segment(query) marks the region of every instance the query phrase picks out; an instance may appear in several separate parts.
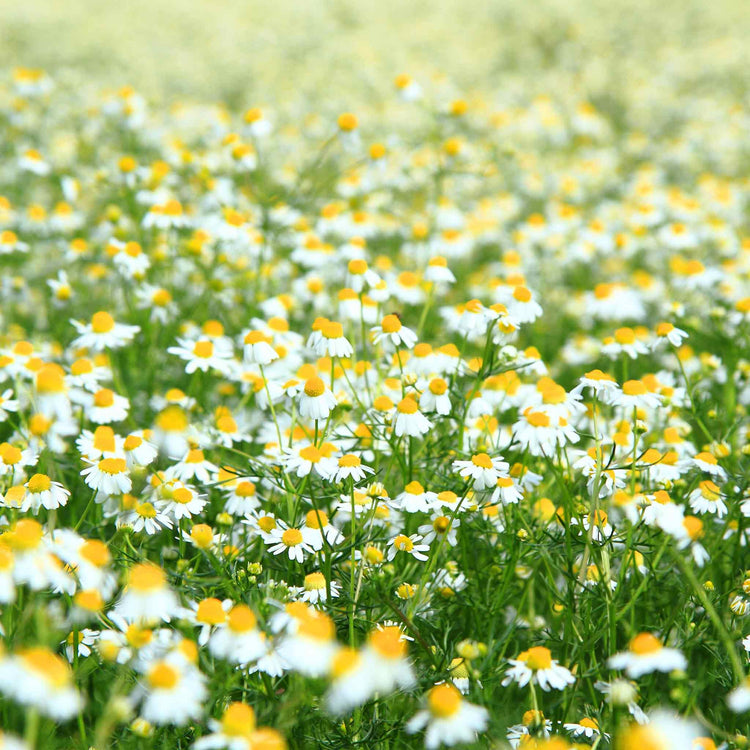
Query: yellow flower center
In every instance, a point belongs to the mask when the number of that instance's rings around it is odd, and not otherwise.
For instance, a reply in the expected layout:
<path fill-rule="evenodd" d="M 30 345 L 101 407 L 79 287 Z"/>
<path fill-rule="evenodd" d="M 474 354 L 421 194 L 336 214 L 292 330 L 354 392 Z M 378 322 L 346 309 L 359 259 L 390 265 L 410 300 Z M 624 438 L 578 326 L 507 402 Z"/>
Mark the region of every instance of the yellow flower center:
<path fill-rule="evenodd" d="M 81 546 L 79 550 L 80 555 L 90 563 L 97 567 L 102 567 L 110 562 L 111 558 L 105 543 L 99 540 L 86 540 Z"/>
<path fill-rule="evenodd" d="M 175 668 L 164 662 L 159 662 L 149 670 L 147 678 L 151 687 L 155 689 L 171 690 L 179 683 L 179 674 Z"/>
<path fill-rule="evenodd" d="M 239 497 L 245 498 L 254 496 L 256 493 L 256 488 L 255 484 L 249 481 L 241 481 L 235 489 L 235 494 Z"/>
<path fill-rule="evenodd" d="M 164 588 L 166 581 L 166 573 L 159 567 L 149 563 L 142 563 L 134 566 L 130 571 L 128 577 L 128 587 L 140 592 L 146 592 L 153 591 Z"/>
<path fill-rule="evenodd" d="M 193 352 L 196 357 L 207 359 L 213 355 L 214 347 L 213 342 L 206 340 L 200 340 L 194 344 Z"/>
<path fill-rule="evenodd" d="M 240 604 L 232 608 L 228 617 L 228 627 L 236 633 L 243 633 L 248 632 L 256 627 L 257 619 L 255 615 L 251 609 L 245 605 Z"/>
<path fill-rule="evenodd" d="M 328 524 L 328 518 L 326 513 L 322 511 L 312 510 L 307 512 L 306 517 L 306 526 L 310 528 L 316 529 L 325 528 Z"/>
<path fill-rule="evenodd" d="M 399 534 L 393 541 L 393 545 L 396 550 L 401 551 L 412 552 L 414 545 L 411 539 L 407 535 Z"/>
<path fill-rule="evenodd" d="M 418 403 L 413 399 L 408 397 L 401 400 L 398 405 L 397 409 L 400 413 L 409 415 L 414 414 L 418 411 Z"/>
<path fill-rule="evenodd" d="M 254 732 L 256 724 L 255 713 L 251 707 L 241 702 L 234 702 L 227 707 L 221 721 L 222 734 L 232 737 L 245 737 Z"/>
<path fill-rule="evenodd" d="M 518 658 L 525 661 L 528 667 L 535 671 L 549 669 L 552 664 L 551 651 L 545 647 L 537 646 L 539 647 L 532 647 Z"/>
<path fill-rule="evenodd" d="M 36 494 L 50 489 L 51 485 L 51 480 L 46 474 L 35 474 L 27 481 L 27 488 L 29 492 Z"/>
<path fill-rule="evenodd" d="M 387 626 L 383 628 L 374 630 L 370 635 L 368 640 L 371 647 L 383 657 L 389 659 L 399 659 L 404 657 L 407 652 L 407 642 L 404 638 L 399 628 L 395 626 Z"/>
<path fill-rule="evenodd" d="M 95 313 L 92 317 L 91 323 L 93 332 L 98 333 L 106 333 L 112 331 L 115 325 L 115 322 L 112 316 L 108 312 L 100 311 Z"/>
<path fill-rule="evenodd" d="M 652 634 L 643 632 L 637 635 L 630 641 L 629 649 L 633 653 L 639 655 L 651 654 L 657 652 L 663 648 L 662 644 L 660 640 Z"/>
<path fill-rule="evenodd" d="M 314 446 L 310 445 L 311 446 L 307 446 L 300 450 L 299 455 L 303 460 L 313 462 L 311 463 L 316 463 L 321 460 L 322 456 L 321 452 Z"/>
<path fill-rule="evenodd" d="M 114 394 L 112 390 L 103 387 L 94 394 L 94 403 L 96 407 L 103 408 L 111 407 L 114 403 Z"/>
<path fill-rule="evenodd" d="M 381 327 L 384 333 L 390 334 L 398 332 L 402 328 L 402 324 L 399 318 L 394 314 L 388 314 L 383 319 L 381 323 Z"/>
<path fill-rule="evenodd" d="M 305 590 L 310 591 L 325 589 L 326 585 L 326 580 L 324 574 L 318 572 L 314 572 L 307 575 L 304 580 L 304 586 Z"/>
<path fill-rule="evenodd" d="M 282 542 L 288 547 L 293 547 L 302 543 L 303 539 L 302 533 L 297 529 L 291 528 L 284 531 L 281 538 Z"/>
<path fill-rule="evenodd" d="M 448 683 L 435 686 L 428 692 L 428 706 L 431 713 L 436 717 L 445 718 L 455 715 L 461 707 L 462 700 L 461 695 L 456 687 Z"/>
<path fill-rule="evenodd" d="M 56 687 L 63 687 L 71 682 L 71 674 L 70 669 L 63 659 L 46 648 L 40 647 L 35 647 L 21 651 L 20 655 L 25 664 L 44 678 L 47 682 Z"/>
<path fill-rule="evenodd" d="M 353 671 L 361 661 L 361 657 L 355 649 L 347 647 L 343 647 L 336 654 L 332 662 L 331 669 L 331 673 L 334 678 L 339 678 Z"/>
<path fill-rule="evenodd" d="M 337 322 L 328 322 L 322 327 L 321 332 L 324 338 L 329 339 L 337 339 L 343 337 L 343 326 Z"/>
<path fill-rule="evenodd" d="M 103 472 L 111 475 L 120 474 L 126 472 L 127 468 L 125 459 L 119 458 L 105 458 L 98 462 L 98 468 Z"/>
<path fill-rule="evenodd" d="M 306 381 L 304 388 L 305 395 L 309 397 L 314 398 L 322 396 L 325 390 L 325 385 L 322 379 L 316 375 Z"/>
<path fill-rule="evenodd" d="M 639 380 L 630 380 L 623 383 L 622 389 L 624 394 L 630 396 L 639 396 L 647 394 L 648 390 L 645 384 Z"/>
<path fill-rule="evenodd" d="M 474 465 L 480 468 L 487 469 L 493 469 L 492 458 L 486 453 L 479 453 L 472 456 L 471 461 Z"/>

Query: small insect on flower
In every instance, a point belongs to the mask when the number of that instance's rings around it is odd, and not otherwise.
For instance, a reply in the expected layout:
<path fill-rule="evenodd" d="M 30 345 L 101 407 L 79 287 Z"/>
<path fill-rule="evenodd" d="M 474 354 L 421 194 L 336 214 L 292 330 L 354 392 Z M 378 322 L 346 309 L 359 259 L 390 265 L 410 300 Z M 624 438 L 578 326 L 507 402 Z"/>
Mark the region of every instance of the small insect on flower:
<path fill-rule="evenodd" d="M 664 647 L 660 639 L 651 633 L 643 632 L 635 636 L 630 642 L 628 651 L 616 654 L 609 659 L 608 664 L 611 669 L 624 669 L 629 678 L 635 679 L 655 671 L 668 672 L 687 669 L 687 661 L 679 650 Z"/>
<path fill-rule="evenodd" d="M 407 732 L 414 733 L 426 728 L 425 739 L 425 747 L 430 750 L 443 744 L 449 746 L 461 743 L 475 742 L 478 733 L 486 728 L 489 716 L 487 710 L 464 700 L 459 690 L 451 683 L 441 683 L 430 689 L 426 695 L 425 708 L 412 717 L 406 727 Z"/>
<path fill-rule="evenodd" d="M 545 647 L 537 646 L 523 652 L 515 659 L 509 659 L 511 665 L 507 670 L 502 685 L 507 686 L 514 682 L 522 687 L 530 683 L 537 684 L 545 691 L 552 689 L 561 690 L 575 682 L 575 678 L 571 672 L 552 658 L 550 650 Z"/>

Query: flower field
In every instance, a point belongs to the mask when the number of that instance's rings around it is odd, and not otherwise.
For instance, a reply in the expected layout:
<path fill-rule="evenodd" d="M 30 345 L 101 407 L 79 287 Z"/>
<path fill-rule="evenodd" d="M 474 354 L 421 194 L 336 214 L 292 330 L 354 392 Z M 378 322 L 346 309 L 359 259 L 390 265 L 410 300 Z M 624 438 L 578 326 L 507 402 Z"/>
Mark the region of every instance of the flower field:
<path fill-rule="evenodd" d="M 697 3 L 652 10 L 656 21 L 674 12 L 675 23 L 640 27 L 622 3 L 591 17 L 579 2 L 540 21 L 529 9 L 492 16 L 483 2 L 461 45 L 449 32 L 450 16 L 413 29 L 416 2 L 388 55 L 388 23 L 372 18 L 372 66 L 347 70 L 338 57 L 356 48 L 341 4 L 336 37 L 315 64 L 298 27 L 278 49 L 259 31 L 269 74 L 257 61 L 246 92 L 235 70 L 211 91 L 211 72 L 246 54 L 239 33 L 223 46 L 210 35 L 187 92 L 173 70 L 153 84 L 132 38 L 122 33 L 137 85 L 102 61 L 101 78 L 72 67 L 16 65 L 0 60 L 0 359 L 0 749 L 5 750 L 404 748 L 695 750 L 747 748 L 750 726 L 750 92 L 740 16 L 703 17 Z M 305 21 L 323 36 L 334 21 L 307 7 Z M 430 63 L 415 49 L 431 38 L 442 52 Z M 32 54 L 43 58 L 50 23 Z"/>

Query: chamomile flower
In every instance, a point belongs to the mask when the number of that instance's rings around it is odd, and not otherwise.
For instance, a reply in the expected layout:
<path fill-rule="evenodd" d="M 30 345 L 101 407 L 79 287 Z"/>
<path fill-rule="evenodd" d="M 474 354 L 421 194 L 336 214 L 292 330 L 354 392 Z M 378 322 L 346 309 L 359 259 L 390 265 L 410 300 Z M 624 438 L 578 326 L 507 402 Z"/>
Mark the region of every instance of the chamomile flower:
<path fill-rule="evenodd" d="M 337 462 L 332 456 L 324 454 L 321 449 L 312 444 L 302 444 L 295 448 L 284 450 L 284 461 L 287 471 L 301 477 L 308 475 L 313 471 L 326 480 L 337 470 Z"/>
<path fill-rule="evenodd" d="M 23 649 L 6 657 L 0 657 L 0 690 L 6 697 L 57 721 L 66 721 L 77 713 L 83 706 L 84 702 L 74 683 L 72 671 L 63 658 L 44 647 L 37 646 Z"/>
<path fill-rule="evenodd" d="M 66 505 L 71 493 L 62 484 L 51 480 L 48 475 L 36 473 L 25 484 L 26 492 L 20 509 L 24 511 L 30 510 L 35 514 L 42 508 L 49 510 L 57 509 Z"/>
<path fill-rule="evenodd" d="M 249 607 L 243 604 L 237 604 L 230 609 L 224 622 L 217 622 L 216 627 L 209 640 L 209 651 L 217 658 L 225 659 L 231 663 L 245 665 L 259 659 L 265 652 L 266 648 L 263 635 L 259 628 L 256 615 Z"/>
<path fill-rule="evenodd" d="M 665 711 L 657 711 L 650 715 L 646 723 L 632 725 L 618 736 L 618 745 L 624 750 L 640 750 L 647 747 L 656 750 L 681 750 L 694 747 L 693 741 L 699 737 L 699 729 L 698 725 L 690 721 L 682 719 Z"/>
<path fill-rule="evenodd" d="M 338 598 L 340 591 L 340 584 L 335 581 L 328 582 L 324 574 L 320 572 L 313 572 L 305 576 L 303 586 L 299 592 L 299 599 L 312 605 L 328 601 L 328 595 L 329 589 L 331 598 Z"/>
<path fill-rule="evenodd" d="M 458 460 L 453 462 L 453 468 L 464 480 L 471 481 L 474 490 L 479 491 L 496 487 L 497 481 L 501 476 L 506 474 L 510 465 L 499 457 L 492 457 L 486 453 L 481 452 L 473 455 L 470 460 Z"/>
<path fill-rule="evenodd" d="M 635 409 L 656 409 L 662 404 L 662 397 L 658 394 L 650 392 L 645 383 L 641 380 L 628 380 L 623 384 L 620 392 L 612 396 L 612 403 L 622 408 L 627 412 L 631 412 Z"/>
<path fill-rule="evenodd" d="M 169 621 L 172 616 L 178 614 L 178 603 L 175 595 L 168 586 L 166 573 L 163 569 L 151 563 L 138 563 L 129 570 L 126 584 L 121 598 L 115 608 L 115 612 L 128 622 L 144 622 Z"/>
<path fill-rule="evenodd" d="M 270 532 L 269 553 L 276 555 L 284 554 L 291 560 L 301 563 L 304 561 L 306 555 L 310 554 L 314 551 L 312 546 L 306 542 L 302 531 L 296 528 L 286 526 L 283 522 L 279 521 L 277 527 Z"/>
<path fill-rule="evenodd" d="M 659 638 L 649 632 L 641 632 L 630 641 L 628 651 L 616 654 L 609 659 L 608 663 L 611 669 L 625 670 L 628 677 L 635 679 L 655 671 L 668 672 L 687 669 L 687 661 L 679 650 L 665 647 Z"/>
<path fill-rule="evenodd" d="M 141 680 L 131 696 L 132 701 L 141 703 L 140 711 L 143 718 L 150 723 L 158 725 L 181 725 L 197 719 L 203 714 L 204 709 L 203 704 L 208 694 L 205 683 L 205 678 L 195 666 L 172 652 L 162 659 L 156 659 L 143 665 Z"/>
<path fill-rule="evenodd" d="M 340 323 L 332 321 L 326 321 L 320 328 L 320 334 L 313 348 L 316 353 L 321 356 L 326 356 L 347 358 L 353 354 L 353 348 L 351 344 L 343 334 L 343 327 Z"/>
<path fill-rule="evenodd" d="M 278 650 L 281 657 L 291 668 L 309 677 L 319 677 L 329 672 L 332 661 L 338 649 L 336 642 L 334 623 L 328 615 L 298 601 L 299 608 L 289 620 Z"/>
<path fill-rule="evenodd" d="M 703 480 L 689 495 L 689 501 L 691 509 L 696 513 L 708 513 L 715 514 L 718 518 L 722 518 L 727 514 L 728 510 L 722 496 L 720 488 L 711 480 Z"/>
<path fill-rule="evenodd" d="M 419 405 L 416 399 L 407 396 L 397 404 L 395 416 L 393 420 L 394 431 L 397 436 L 401 436 L 420 437 L 430 430 L 433 425 L 419 410 Z"/>
<path fill-rule="evenodd" d="M 430 548 L 428 544 L 422 544 L 422 537 L 418 534 L 414 534 L 407 536 L 404 534 L 398 534 L 389 540 L 388 545 L 387 558 L 390 562 L 395 558 L 398 553 L 404 553 L 411 556 L 420 561 L 425 561 L 429 557 L 424 553 L 429 552 Z"/>
<path fill-rule="evenodd" d="M 243 341 L 244 347 L 243 351 L 245 361 L 251 364 L 266 365 L 279 358 L 278 354 L 271 344 L 271 339 L 263 332 L 259 330 L 250 330 L 244 336 Z"/>
<path fill-rule="evenodd" d="M 336 398 L 332 392 L 325 384 L 321 378 L 317 376 L 313 376 L 306 381 L 302 392 L 299 397 L 299 412 L 302 417 L 319 420 L 323 419 L 327 419 L 331 412 L 337 405 Z"/>
<path fill-rule="evenodd" d="M 406 731 L 411 734 L 426 728 L 425 747 L 429 750 L 443 745 L 452 746 L 459 743 L 469 743 L 475 741 L 479 732 L 483 732 L 487 725 L 489 718 L 488 712 L 483 708 L 470 703 L 463 698 L 459 690 L 450 683 L 440 683 L 428 691 L 425 701 L 426 707 L 413 716 L 406 725 Z"/>
<path fill-rule="evenodd" d="M 128 415 L 130 407 L 130 402 L 126 397 L 122 396 L 107 388 L 99 388 L 92 396 L 89 404 L 86 410 L 89 420 L 95 424 L 110 424 L 114 422 L 118 422 L 126 419 Z"/>
<path fill-rule="evenodd" d="M 231 365 L 231 351 L 221 346 L 217 346 L 211 338 L 201 338 L 195 341 L 178 337 L 178 346 L 168 347 L 167 352 L 175 355 L 187 363 L 185 367 L 185 372 L 190 375 L 198 370 L 205 372 L 213 370 L 225 375 L 229 374 Z"/>
<path fill-rule="evenodd" d="M 545 692 L 551 689 L 562 690 L 575 682 L 575 678 L 569 670 L 562 666 L 552 658 L 551 653 L 546 647 L 538 646 L 524 651 L 515 659 L 509 660 L 511 666 L 507 669 L 502 685 L 507 686 L 514 682 L 523 687 L 531 682 L 539 685 Z"/>
<path fill-rule="evenodd" d="M 342 482 L 350 478 L 356 483 L 361 481 L 369 474 L 374 473 L 374 469 L 362 463 L 361 459 L 357 454 L 349 453 L 338 457 L 336 470 L 331 477 L 331 481 L 336 482 Z"/>
<path fill-rule="evenodd" d="M 655 344 L 656 345 L 666 340 L 670 344 L 675 347 L 680 347 L 684 341 L 688 336 L 687 332 L 679 328 L 675 327 L 672 323 L 666 322 L 661 322 L 656 327 L 655 331 L 657 338 Z"/>
<path fill-rule="evenodd" d="M 140 327 L 118 323 L 114 319 L 111 314 L 105 311 L 99 311 L 94 314 L 89 323 L 84 323 L 74 320 L 70 321 L 80 335 L 72 342 L 74 347 L 89 349 L 94 352 L 99 352 L 105 349 L 119 349 L 132 341 L 136 334 L 140 331 Z"/>
<path fill-rule="evenodd" d="M 132 488 L 132 481 L 129 475 L 127 463 L 124 458 L 113 457 L 109 458 L 103 458 L 95 462 L 89 462 L 89 466 L 81 471 L 81 475 L 88 486 L 105 495 L 112 495 L 129 493 Z"/>
<path fill-rule="evenodd" d="M 361 653 L 368 670 L 368 679 L 374 692 L 383 693 L 389 693 L 396 689 L 408 689 L 414 684 L 415 680 L 413 669 L 408 656 L 408 649 L 409 639 L 400 628 L 396 625 L 386 623 L 378 626 L 371 631 Z"/>
<path fill-rule="evenodd" d="M 436 412 L 437 414 L 445 416 L 451 413 L 452 409 L 448 383 L 442 378 L 436 377 L 431 379 L 422 392 L 419 401 L 420 409 L 426 413 Z"/>
<path fill-rule="evenodd" d="M 434 492 L 425 490 L 421 483 L 413 481 L 406 485 L 402 493 L 394 498 L 393 503 L 394 507 L 407 513 L 426 512 L 430 512 L 438 507 L 438 495 Z"/>
<path fill-rule="evenodd" d="M 318 509 L 314 509 L 307 512 L 305 516 L 305 523 L 301 530 L 305 543 L 312 547 L 316 551 L 323 549 L 325 542 L 330 546 L 334 546 L 338 544 L 343 540 L 343 536 L 337 527 L 331 524 L 326 513 Z"/>
<path fill-rule="evenodd" d="M 412 349 L 417 341 L 417 336 L 413 331 L 402 324 L 400 318 L 394 314 L 389 314 L 384 317 L 379 325 L 371 328 L 372 335 L 374 344 L 382 343 L 388 344 L 392 348 L 403 346 L 407 349 Z"/>
<path fill-rule="evenodd" d="M 220 721 L 209 719 L 208 724 L 211 733 L 199 738 L 192 746 L 193 750 L 211 750 L 225 748 L 229 750 L 251 750 L 256 728 L 255 713 L 251 707 L 241 702 L 233 702 L 226 707 Z"/>

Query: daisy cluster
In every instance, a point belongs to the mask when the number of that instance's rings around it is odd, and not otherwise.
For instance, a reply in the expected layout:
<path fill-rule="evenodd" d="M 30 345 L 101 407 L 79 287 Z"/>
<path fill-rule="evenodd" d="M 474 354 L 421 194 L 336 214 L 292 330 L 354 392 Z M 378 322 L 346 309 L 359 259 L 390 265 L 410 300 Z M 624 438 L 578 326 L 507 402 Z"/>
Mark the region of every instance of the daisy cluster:
<path fill-rule="evenodd" d="M 664 94 L 664 81 L 641 82 L 640 106 L 591 101 L 571 87 L 535 97 L 512 90 L 469 97 L 445 82 L 400 75 L 383 86 L 385 106 L 313 114 L 304 107 L 154 106 L 131 87 L 104 93 L 69 87 L 40 70 L 15 70 L 0 83 L 0 266 L 0 690 L 1 748 L 156 747 L 258 749 L 468 745 L 533 749 L 600 748 L 679 750 L 746 747 L 750 640 L 750 243 L 747 165 L 750 118 L 730 86 L 680 102 Z"/>

